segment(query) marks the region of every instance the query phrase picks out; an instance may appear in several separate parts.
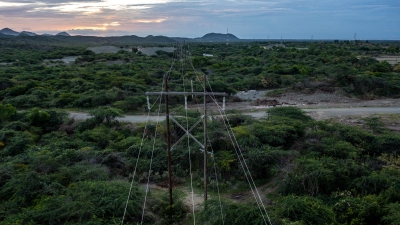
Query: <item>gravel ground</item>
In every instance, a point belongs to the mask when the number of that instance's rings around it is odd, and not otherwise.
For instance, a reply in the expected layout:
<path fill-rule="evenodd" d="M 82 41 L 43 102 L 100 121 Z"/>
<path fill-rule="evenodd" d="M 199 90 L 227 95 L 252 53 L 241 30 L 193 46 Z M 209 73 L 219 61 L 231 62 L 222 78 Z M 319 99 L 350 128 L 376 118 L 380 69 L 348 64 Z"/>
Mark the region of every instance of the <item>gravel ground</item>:
<path fill-rule="evenodd" d="M 299 92 L 287 92 L 276 97 L 267 97 L 268 100 L 275 100 L 284 106 L 292 105 L 303 109 L 312 117 L 318 120 L 322 120 L 331 118 L 338 122 L 349 123 L 358 123 L 359 119 L 365 117 L 374 115 L 379 116 L 383 116 L 388 120 L 387 124 L 393 127 L 393 129 L 400 129 L 400 124 L 396 121 L 398 117 L 388 117 L 387 115 L 400 115 L 400 99 L 396 99 L 384 98 L 372 100 L 363 100 L 353 97 L 345 96 L 341 91 L 329 92 L 317 91 L 311 94 Z M 263 98 L 268 91 L 251 91 L 247 92 L 239 92 L 238 97 L 250 100 L 245 100 L 241 102 L 227 102 L 226 107 L 227 113 L 230 110 L 237 110 L 242 111 L 245 115 L 250 115 L 256 118 L 261 118 L 266 116 L 265 110 L 270 106 L 263 105 L 257 106 L 252 105 L 252 101 L 258 98 Z M 146 115 L 127 115 L 117 119 L 121 121 L 135 123 L 140 122 L 144 122 L 148 119 Z M 90 117 L 87 113 L 70 112 L 70 117 L 80 120 L 86 119 Z M 218 106 L 214 103 L 208 103 L 207 108 L 210 113 L 219 114 Z M 149 116 L 149 121 L 161 121 L 165 120 L 165 115 L 159 117 L 155 116 Z M 189 108 L 197 109 L 198 105 L 189 105 Z M 219 106 L 222 107 L 222 102 L 219 102 Z M 356 120 L 353 118 L 359 118 Z"/>
<path fill-rule="evenodd" d="M 366 107 L 400 107 L 400 99 L 382 98 L 371 100 L 364 100 L 354 97 L 345 95 L 342 91 L 338 90 L 331 92 L 326 92 L 318 90 L 313 93 L 306 93 L 294 91 L 289 91 L 283 94 L 281 94 L 275 97 L 264 97 L 267 92 L 271 91 L 256 91 L 240 92 L 236 95 L 244 102 L 229 102 L 226 106 L 227 109 L 237 109 L 246 112 L 258 110 L 263 110 L 269 106 L 252 106 L 251 101 L 258 99 L 276 100 L 283 105 L 291 105 L 302 108 L 343 108 Z M 211 105 L 211 110 L 216 110 L 216 108 Z"/>

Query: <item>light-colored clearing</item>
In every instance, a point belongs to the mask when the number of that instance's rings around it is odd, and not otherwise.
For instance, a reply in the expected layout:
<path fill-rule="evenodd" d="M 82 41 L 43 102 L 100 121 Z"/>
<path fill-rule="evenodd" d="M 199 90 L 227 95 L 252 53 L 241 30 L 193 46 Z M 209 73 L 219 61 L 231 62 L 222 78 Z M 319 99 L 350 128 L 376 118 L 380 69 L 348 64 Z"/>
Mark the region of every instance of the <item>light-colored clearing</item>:
<path fill-rule="evenodd" d="M 90 47 L 86 49 L 92 51 L 96 54 L 109 53 L 114 53 L 114 54 L 121 50 L 125 51 L 132 52 L 132 49 L 128 48 L 121 48 L 114 46 L 99 46 L 95 47 Z"/>
<path fill-rule="evenodd" d="M 400 63 L 400 56 L 378 56 L 380 57 L 375 57 L 375 60 L 376 58 L 379 62 L 386 61 L 392 65 L 396 65 L 394 64 Z"/>

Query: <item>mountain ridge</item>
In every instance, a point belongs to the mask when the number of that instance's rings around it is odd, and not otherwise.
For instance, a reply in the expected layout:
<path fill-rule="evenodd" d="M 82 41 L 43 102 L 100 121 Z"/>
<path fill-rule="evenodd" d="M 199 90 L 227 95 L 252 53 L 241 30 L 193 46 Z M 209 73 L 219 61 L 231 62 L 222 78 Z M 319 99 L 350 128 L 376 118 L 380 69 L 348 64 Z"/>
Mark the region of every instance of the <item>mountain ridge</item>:
<path fill-rule="evenodd" d="M 23 31 L 19 33 L 18 36 L 37 36 L 37 34 L 32 32 L 27 31 Z"/>
<path fill-rule="evenodd" d="M 206 34 L 201 37 L 194 38 L 182 37 L 170 37 L 162 35 L 158 35 L 154 36 L 153 35 L 149 35 L 143 38 L 147 40 L 158 39 L 163 39 L 167 38 L 178 41 L 186 41 L 184 40 L 193 41 L 226 41 L 228 37 L 230 42 L 231 41 L 239 41 L 240 39 L 234 35 L 230 33 L 226 34 L 220 33 L 216 33 L 212 32 Z M 72 37 L 76 36 L 81 37 L 90 37 L 107 38 L 126 37 L 128 36 L 133 37 L 133 36 L 137 37 L 139 36 L 133 35 L 110 36 L 108 37 L 95 36 L 85 35 L 71 35 L 68 33 L 64 31 L 56 34 L 50 34 L 46 33 L 42 34 L 37 34 L 33 32 L 25 31 L 18 32 L 6 27 L 1 30 L 0 29 L 0 33 L 5 34 L 3 35 L 19 36 L 17 35 L 26 36 L 47 36 L 45 37 L 54 36 L 67 36 Z"/>
<path fill-rule="evenodd" d="M 61 41 L 67 43 L 71 42 L 75 43 L 96 44 L 125 43 L 165 43 L 182 42 L 186 41 L 191 42 L 225 42 L 228 38 L 230 42 L 234 42 L 243 41 L 236 36 L 232 34 L 214 33 L 214 32 L 205 34 L 201 37 L 194 38 L 180 37 L 169 37 L 161 35 L 149 35 L 145 37 L 141 37 L 134 35 L 113 36 L 107 37 L 92 36 L 76 35 L 71 35 L 64 31 L 56 34 L 37 34 L 33 32 L 25 31 L 18 32 L 13 30 L 9 28 L 3 28 L 0 32 L 0 37 L 5 38 L 19 37 L 20 38 L 28 38 L 27 40 L 32 37 L 39 38 L 36 40 L 47 41 L 52 41 L 59 42 Z"/>
<path fill-rule="evenodd" d="M 5 35 L 16 36 L 20 34 L 20 33 L 15 31 L 11 29 L 6 27 L 7 28 L 2 28 L 4 29 L 0 30 L 0 34 L 1 33 Z"/>
<path fill-rule="evenodd" d="M 69 33 L 65 32 L 60 32 L 55 35 L 56 36 L 69 36 L 67 37 L 71 36 Z"/>

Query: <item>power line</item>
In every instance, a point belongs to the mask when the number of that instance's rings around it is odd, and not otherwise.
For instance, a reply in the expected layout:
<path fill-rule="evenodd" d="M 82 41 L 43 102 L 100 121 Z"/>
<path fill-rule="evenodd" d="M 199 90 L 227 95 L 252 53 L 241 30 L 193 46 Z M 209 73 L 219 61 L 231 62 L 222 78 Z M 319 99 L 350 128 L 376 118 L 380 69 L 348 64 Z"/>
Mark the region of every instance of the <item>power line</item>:
<path fill-rule="evenodd" d="M 203 87 L 203 92 L 191 92 L 187 92 L 185 88 L 185 83 L 183 73 L 186 55 L 183 51 L 183 47 L 180 47 L 180 56 L 182 64 L 182 84 L 184 88 L 184 92 L 170 92 L 168 89 L 168 77 L 166 73 L 163 84 L 166 91 L 158 92 L 146 92 L 146 95 L 156 95 L 160 96 L 160 101 L 159 108 L 161 103 L 161 98 L 164 94 L 166 107 L 167 137 L 168 164 L 169 172 L 169 184 L 170 206 L 172 206 L 172 185 L 171 152 L 175 146 L 181 142 L 186 137 L 188 141 L 190 170 L 193 214 L 194 216 L 194 205 L 192 181 L 190 139 L 192 139 L 198 144 L 199 144 L 204 152 L 204 200 L 207 201 L 207 153 L 208 155 L 207 148 L 209 142 L 213 154 L 214 151 L 207 133 L 207 104 L 206 99 L 208 95 L 216 104 L 222 118 L 229 137 L 247 181 L 255 199 L 265 224 L 272 224 L 256 185 L 252 177 L 241 149 L 237 141 L 225 112 L 221 112 L 225 108 L 221 108 L 218 103 L 215 96 L 227 96 L 227 93 L 213 92 L 210 82 L 207 78 L 206 74 L 202 74 L 202 83 L 199 78 L 199 81 Z M 204 113 L 198 121 L 189 129 L 187 111 L 187 107 L 185 107 L 186 111 L 186 128 L 179 123 L 169 112 L 169 104 L 168 99 L 170 95 L 185 95 L 185 106 L 187 103 L 187 95 L 199 95 L 204 97 L 203 109 Z M 184 131 L 184 135 L 171 146 L 170 137 L 170 120 Z M 202 143 L 199 141 L 192 135 L 190 133 L 202 120 L 203 122 L 204 142 Z M 150 171 L 152 170 L 149 170 L 147 187 L 142 216 L 142 224 L 144 214 L 145 206 L 148 190 Z M 189 62 L 197 78 L 197 72 L 194 67 L 189 54 Z M 224 221 L 222 210 L 222 206 L 218 187 L 218 192 L 220 204 L 222 221 Z M 214 160 L 214 170 L 218 186 L 218 180 Z M 207 92 L 207 83 L 211 91 L 212 92 Z M 154 146 L 154 141 L 153 146 L 152 156 L 153 158 Z M 227 31 L 227 41 L 228 37 L 228 28 Z M 152 160 L 149 167 L 151 167 Z"/>
<path fill-rule="evenodd" d="M 215 103 L 216 103 L 218 107 L 217 107 L 223 120 L 229 136 L 231 140 L 241 166 L 244 172 L 246 178 L 248 182 L 261 214 L 266 225 L 267 224 L 268 224 L 262 211 L 261 207 L 261 205 L 269 222 L 272 225 L 272 223 L 266 210 L 256 186 L 252 177 L 249 169 L 246 163 L 235 136 L 231 127 L 228 119 L 226 113 L 222 114 L 221 109 L 222 109 L 218 104 L 213 91 L 211 85 L 208 80 L 208 85 L 211 91 L 212 96 L 211 94 L 210 96 Z M 197 72 L 191 61 L 191 65 L 195 73 Z M 202 84 L 203 88 L 205 88 L 205 84 Z M 257 192 L 257 197 L 256 195 Z M 257 198 L 258 195 L 258 200 Z"/>

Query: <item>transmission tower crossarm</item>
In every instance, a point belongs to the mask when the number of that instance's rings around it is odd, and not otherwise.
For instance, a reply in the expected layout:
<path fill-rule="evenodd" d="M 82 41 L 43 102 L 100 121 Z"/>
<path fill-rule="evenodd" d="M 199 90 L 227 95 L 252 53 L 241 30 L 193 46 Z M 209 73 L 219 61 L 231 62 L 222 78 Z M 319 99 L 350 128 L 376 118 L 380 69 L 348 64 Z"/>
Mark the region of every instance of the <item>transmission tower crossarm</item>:
<path fill-rule="evenodd" d="M 146 95 L 191 95 L 208 96 L 230 96 L 224 92 L 145 92 Z"/>
<path fill-rule="evenodd" d="M 203 144 L 196 139 L 191 133 L 190 135 L 190 131 L 196 127 L 199 123 L 200 121 L 201 123 L 202 119 L 197 122 L 188 132 L 183 126 L 179 124 L 179 122 L 175 120 L 176 119 L 171 116 L 169 118 L 179 127 L 184 131 L 186 132 L 183 137 L 182 137 L 172 146 L 171 150 L 172 150 L 174 146 L 175 146 L 180 143 L 187 134 L 190 137 L 203 148 L 204 148 Z"/>

